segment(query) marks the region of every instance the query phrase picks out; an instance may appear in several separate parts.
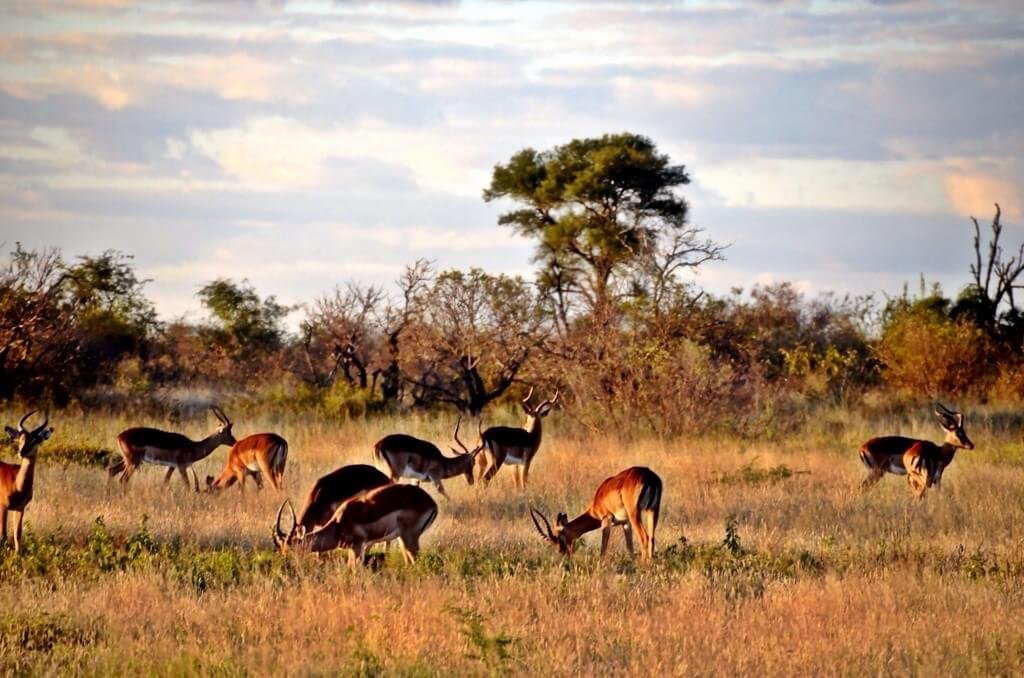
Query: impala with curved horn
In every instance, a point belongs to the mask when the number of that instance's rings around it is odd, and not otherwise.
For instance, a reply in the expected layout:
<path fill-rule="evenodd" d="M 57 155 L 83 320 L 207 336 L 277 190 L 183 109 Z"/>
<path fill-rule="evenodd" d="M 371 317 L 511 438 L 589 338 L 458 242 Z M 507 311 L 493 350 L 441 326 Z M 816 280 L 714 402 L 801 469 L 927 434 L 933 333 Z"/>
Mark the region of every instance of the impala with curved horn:
<path fill-rule="evenodd" d="M 25 428 L 25 424 L 36 411 L 32 411 L 22 417 L 16 430 L 9 426 L 4 426 L 8 436 L 16 443 L 20 464 L 0 463 L 0 545 L 7 540 L 7 514 L 12 513 L 13 523 L 13 539 L 15 552 L 20 553 L 21 548 L 22 526 L 24 513 L 33 496 L 34 474 L 38 446 L 53 434 L 53 428 L 48 428 L 48 414 L 44 414 L 44 420 L 40 426 L 30 430 Z"/>
<path fill-rule="evenodd" d="M 362 464 L 344 466 L 318 479 L 309 490 L 304 505 L 288 534 L 280 530 L 280 515 L 273 531 L 275 544 L 283 551 L 289 546 L 302 540 L 306 534 L 328 523 L 342 503 L 359 494 L 391 483 L 389 477 L 373 466 Z M 288 500 L 287 505 L 292 506 Z"/>
<path fill-rule="evenodd" d="M 630 554 L 634 556 L 633 533 L 640 540 L 641 559 L 649 561 L 653 557 L 655 549 L 655 532 L 658 522 L 663 485 L 659 476 L 647 467 L 631 467 L 603 481 L 599 487 L 590 506 L 581 514 L 570 522 L 565 513 L 559 513 L 556 518 L 556 528 L 552 528 L 546 517 L 534 508 L 530 508 L 533 524 L 544 539 L 558 548 L 559 552 L 567 557 L 572 555 L 576 540 L 585 533 L 602 528 L 601 556 L 605 556 L 612 527 L 620 525 L 624 528 L 626 544 Z"/>
<path fill-rule="evenodd" d="M 125 430 L 116 439 L 123 458 L 108 469 L 110 478 L 120 473 L 120 483 L 127 483 L 137 468 L 144 462 L 168 467 L 164 480 L 165 485 L 175 470 L 179 471 L 186 486 L 191 489 L 187 472 L 192 465 L 208 456 L 220 445 L 235 445 L 237 441 L 232 433 L 232 422 L 218 406 L 211 406 L 211 410 L 221 424 L 214 433 L 199 441 L 194 441 L 183 435 L 152 428 L 139 427 Z M 199 492 L 198 477 L 193 469 L 194 491 Z"/>
<path fill-rule="evenodd" d="M 945 469 L 952 461 L 958 449 L 974 450 L 974 445 L 965 432 L 963 413 L 951 410 L 937 402 L 938 408 L 934 412 L 947 436 L 941 446 L 929 441 L 896 436 L 875 437 L 865 442 L 860 449 L 860 459 L 868 469 L 869 473 L 862 483 L 862 488 L 867 488 L 878 482 L 887 473 L 906 475 L 911 491 L 918 499 L 922 499 L 927 489 L 933 486 L 939 490 L 942 475 Z"/>
<path fill-rule="evenodd" d="M 545 400 L 535 407 L 529 403 L 534 391 L 532 387 L 522 403 L 526 419 L 522 428 L 500 426 L 490 427 L 480 433 L 483 453 L 478 456 L 481 479 L 485 487 L 504 464 L 514 467 L 514 481 L 517 488 L 526 488 L 531 465 L 541 443 L 542 435 L 541 420 L 548 415 L 558 400 L 559 394 L 558 390 L 551 400 Z"/>
<path fill-rule="evenodd" d="M 401 543 L 403 555 L 407 563 L 413 563 L 418 555 L 420 537 L 436 518 L 438 511 L 437 503 L 422 489 L 413 485 L 389 484 L 358 495 L 341 504 L 328 523 L 310 532 L 298 536 L 296 527 L 298 523 L 294 510 L 288 500 L 283 503 L 278 512 L 273 532 L 275 542 L 283 553 L 290 547 L 316 553 L 342 548 L 349 549 L 349 563 L 353 567 L 364 562 L 367 548 L 373 544 L 398 539 Z M 292 527 L 287 535 L 281 528 L 281 518 L 287 506 L 291 515 Z"/>
<path fill-rule="evenodd" d="M 433 443 L 403 434 L 392 434 L 384 437 L 375 444 L 373 454 L 376 463 L 387 468 L 390 472 L 391 480 L 395 482 L 404 477 L 413 479 L 417 482 L 427 480 L 432 482 L 442 496 L 449 499 L 442 483 L 443 479 L 460 475 L 464 475 L 468 484 L 473 486 L 474 478 L 475 459 L 482 449 L 482 445 L 470 451 L 459 438 L 460 417 L 454 430 L 454 439 L 462 449 L 461 453 L 453 447 L 451 448 L 456 457 L 446 457 Z"/>
<path fill-rule="evenodd" d="M 257 489 L 262 489 L 264 477 L 268 479 L 275 490 L 280 491 L 288 453 L 288 444 L 284 438 L 274 433 L 262 433 L 249 436 L 235 443 L 229 452 L 225 468 L 217 478 L 207 475 L 206 482 L 208 491 L 215 491 L 228 487 L 240 481 L 239 490 L 244 491 L 247 476 L 252 476 L 257 485 Z"/>

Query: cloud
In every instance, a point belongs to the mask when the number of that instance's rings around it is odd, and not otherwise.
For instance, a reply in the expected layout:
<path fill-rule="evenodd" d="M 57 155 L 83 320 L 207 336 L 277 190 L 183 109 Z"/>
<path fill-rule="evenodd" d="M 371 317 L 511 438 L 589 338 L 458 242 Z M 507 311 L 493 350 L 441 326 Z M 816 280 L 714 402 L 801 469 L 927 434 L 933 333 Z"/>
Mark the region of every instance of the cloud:
<path fill-rule="evenodd" d="M 946 177 L 946 187 L 952 208 L 961 215 L 976 217 L 980 220 L 994 213 L 994 203 L 998 202 L 1007 218 L 1020 220 L 1024 215 L 1022 208 L 1022 188 L 1020 183 L 993 176 L 980 174 L 951 174 Z"/>

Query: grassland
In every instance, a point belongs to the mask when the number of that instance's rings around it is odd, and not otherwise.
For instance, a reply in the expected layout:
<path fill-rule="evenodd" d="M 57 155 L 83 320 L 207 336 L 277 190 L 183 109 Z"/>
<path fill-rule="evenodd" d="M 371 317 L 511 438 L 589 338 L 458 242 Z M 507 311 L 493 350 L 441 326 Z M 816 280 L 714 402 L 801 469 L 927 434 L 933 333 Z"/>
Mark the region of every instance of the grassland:
<path fill-rule="evenodd" d="M 57 432 L 39 464 L 35 500 L 26 515 L 29 537 L 25 554 L 0 553 L 0 673 L 130 673 L 175 675 L 314 674 L 369 675 L 708 675 L 1019 674 L 1024 668 L 1024 447 L 1019 419 L 994 412 L 968 421 L 977 450 L 960 454 L 946 473 L 942 491 L 913 503 L 902 479 L 891 476 L 866 495 L 856 488 L 863 474 L 855 450 L 872 433 L 895 432 L 937 439 L 938 429 L 929 420 L 848 420 L 838 411 L 796 437 L 770 441 L 712 439 L 673 441 L 576 438 L 550 426 L 524 495 L 503 472 L 487 492 L 455 478 L 446 483 L 452 498 L 424 539 L 424 552 L 415 567 L 405 567 L 395 551 L 378 568 L 351 572 L 342 558 L 281 557 L 271 549 L 270 526 L 282 496 L 271 490 L 194 495 L 176 477 L 165 488 L 159 468 L 140 470 L 126 492 L 108 486 L 105 472 L 93 464 L 127 420 L 54 414 Z M 548 512 L 582 510 L 600 479 L 633 464 L 651 466 L 665 479 L 657 562 L 641 567 L 625 557 L 621 536 L 613 539 L 611 559 L 599 561 L 595 534 L 571 565 L 562 563 L 537 536 L 526 514 L 529 501 Z M 397 429 L 447 443 L 451 422 L 416 418 L 348 422 L 240 420 L 237 435 L 275 429 L 291 441 L 285 493 L 298 501 L 315 477 L 343 463 L 367 462 L 373 440 Z M 227 454 L 223 448 L 199 465 L 200 477 L 218 472 Z M 190 435 L 204 432 L 200 424 L 185 427 Z"/>

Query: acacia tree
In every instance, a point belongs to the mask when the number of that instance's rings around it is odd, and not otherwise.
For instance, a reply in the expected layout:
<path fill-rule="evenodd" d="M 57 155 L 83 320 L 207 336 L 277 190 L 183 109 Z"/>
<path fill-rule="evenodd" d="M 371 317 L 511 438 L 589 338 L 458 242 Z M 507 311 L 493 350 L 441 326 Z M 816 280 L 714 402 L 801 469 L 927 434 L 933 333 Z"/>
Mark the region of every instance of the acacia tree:
<path fill-rule="evenodd" d="M 488 274 L 476 268 L 467 271 L 446 271 L 437 276 L 421 299 L 415 323 L 408 329 L 405 341 L 403 372 L 413 388 L 413 398 L 420 403 L 441 402 L 452 404 L 461 411 L 477 415 L 491 402 L 503 395 L 516 379 L 531 353 L 544 339 L 542 313 L 532 290 L 521 278 Z"/>
<path fill-rule="evenodd" d="M 700 229 L 687 226 L 688 203 L 675 191 L 691 181 L 684 166 L 673 164 L 647 137 L 623 132 L 595 138 L 576 139 L 547 151 L 525 148 L 494 168 L 491 183 L 483 194 L 485 200 L 509 199 L 521 206 L 501 215 L 498 223 L 512 227 L 520 234 L 539 241 L 534 259 L 540 266 L 539 283 L 548 298 L 562 330 L 567 330 L 575 305 L 582 301 L 583 309 L 598 320 L 613 316 L 618 300 L 637 293 L 636 281 L 654 282 L 663 291 L 668 280 L 684 269 L 721 257 L 723 247 L 703 237 Z"/>
<path fill-rule="evenodd" d="M 210 323 L 203 327 L 201 334 L 208 345 L 223 352 L 237 365 L 249 364 L 253 361 L 267 356 L 280 348 L 284 337 L 282 322 L 292 309 L 277 302 L 275 297 L 271 296 L 261 299 L 254 288 L 247 280 L 237 283 L 229 279 L 221 278 L 209 282 L 200 289 L 197 296 L 210 314 Z"/>

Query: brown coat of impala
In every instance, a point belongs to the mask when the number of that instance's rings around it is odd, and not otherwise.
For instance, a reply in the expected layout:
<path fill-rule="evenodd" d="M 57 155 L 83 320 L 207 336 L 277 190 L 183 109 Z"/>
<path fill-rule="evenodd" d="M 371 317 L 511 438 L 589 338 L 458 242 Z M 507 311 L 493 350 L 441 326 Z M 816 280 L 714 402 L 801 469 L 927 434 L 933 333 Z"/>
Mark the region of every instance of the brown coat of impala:
<path fill-rule="evenodd" d="M 375 462 L 389 471 L 392 482 L 396 482 L 403 478 L 411 478 L 417 482 L 425 480 L 431 481 L 445 499 L 449 498 L 442 483 L 443 479 L 463 475 L 469 485 L 473 485 L 474 479 L 475 460 L 482 447 L 470 451 L 458 437 L 461 417 L 455 426 L 454 439 L 463 448 L 461 453 L 451 447 L 456 457 L 446 457 L 434 443 L 403 434 L 391 434 L 379 440 L 374 447 L 373 454 Z"/>
<path fill-rule="evenodd" d="M 911 491 L 918 499 L 922 499 L 927 489 L 932 486 L 939 489 L 943 472 L 952 461 L 958 449 L 974 450 L 974 445 L 964 430 L 964 415 L 938 404 L 935 414 L 946 433 L 946 440 L 940 446 L 928 441 L 897 436 L 873 437 L 860 447 L 860 459 L 870 472 L 861 484 L 864 489 L 878 482 L 887 473 L 906 475 Z"/>
<path fill-rule="evenodd" d="M 568 557 L 572 555 L 575 543 L 583 534 L 602 528 L 601 556 L 605 556 L 612 527 L 620 524 L 624 529 L 627 548 L 634 556 L 633 534 L 640 540 L 641 559 L 649 561 L 653 557 L 655 549 L 655 534 L 659 516 L 663 485 L 659 476 L 647 467 L 631 467 L 603 481 L 599 487 L 589 507 L 581 514 L 569 522 L 565 513 L 559 513 L 556 519 L 556 528 L 552 528 L 545 516 L 531 507 L 531 516 L 535 526 L 543 538 L 558 548 L 559 552 Z"/>
<path fill-rule="evenodd" d="M 0 463 L 0 545 L 7 540 L 7 515 L 11 512 L 13 520 L 13 538 L 15 552 L 20 553 L 24 511 L 33 498 L 34 474 L 38 446 L 52 435 L 54 428 L 47 428 L 49 415 L 44 415 L 44 421 L 39 427 L 29 430 L 25 428 L 25 422 L 36 412 L 28 412 L 20 421 L 17 429 L 5 425 L 6 434 L 16 443 L 20 464 Z"/>
<path fill-rule="evenodd" d="M 414 563 L 419 551 L 419 540 L 422 534 L 434 521 L 438 512 L 437 504 L 424 489 L 411 485 L 389 484 L 358 495 L 342 504 L 328 523 L 300 537 L 295 534 L 296 516 L 287 500 L 279 510 L 274 529 L 275 541 L 283 552 L 289 544 L 295 549 L 317 553 L 343 548 L 350 550 L 349 563 L 354 567 L 365 560 L 366 549 L 372 544 L 399 539 L 404 557 L 409 564 Z M 291 513 L 292 524 L 291 533 L 286 535 L 279 524 L 286 505 Z"/>
<path fill-rule="evenodd" d="M 552 399 L 543 401 L 534 408 L 529 402 L 533 394 L 533 387 L 522 402 L 526 419 L 523 428 L 499 426 L 489 428 L 480 433 L 483 452 L 477 456 L 481 482 L 486 486 L 504 464 L 514 467 L 514 480 L 516 487 L 525 488 L 528 482 L 529 471 L 542 439 L 542 429 L 541 420 L 548 415 L 560 396 L 557 391 Z"/>
<path fill-rule="evenodd" d="M 262 489 L 263 478 L 267 478 L 275 489 L 280 492 L 288 453 L 288 444 L 284 438 L 274 433 L 261 433 L 249 436 L 235 443 L 229 452 L 225 468 L 216 479 L 212 476 L 206 476 L 207 490 L 212 491 L 219 490 L 240 482 L 239 489 L 244 491 L 247 476 L 252 476 L 258 489 Z"/>
<path fill-rule="evenodd" d="M 220 445 L 234 446 L 237 442 L 232 433 L 232 423 L 219 407 L 212 406 L 211 410 L 221 424 L 213 434 L 199 441 L 194 441 L 183 435 L 151 428 L 139 427 L 125 430 L 116 438 L 122 458 L 107 470 L 111 478 L 120 473 L 120 483 L 126 483 L 143 462 L 169 467 L 164 479 L 166 485 L 175 470 L 178 470 L 187 488 L 192 489 L 187 472 L 192 465 L 208 456 Z M 193 469 L 194 491 L 199 492 L 198 477 Z"/>

